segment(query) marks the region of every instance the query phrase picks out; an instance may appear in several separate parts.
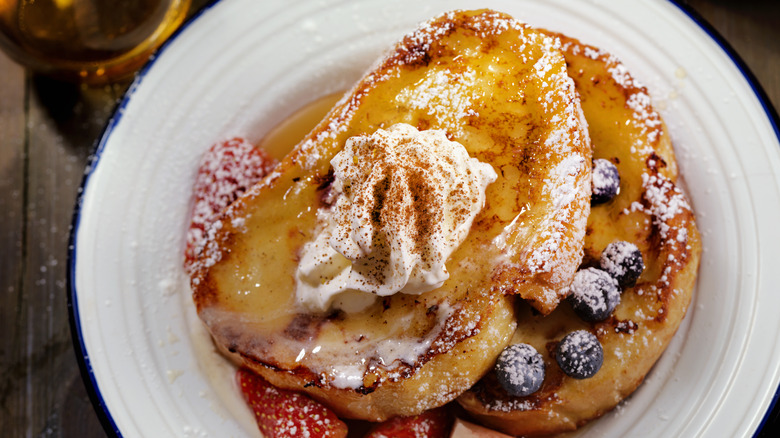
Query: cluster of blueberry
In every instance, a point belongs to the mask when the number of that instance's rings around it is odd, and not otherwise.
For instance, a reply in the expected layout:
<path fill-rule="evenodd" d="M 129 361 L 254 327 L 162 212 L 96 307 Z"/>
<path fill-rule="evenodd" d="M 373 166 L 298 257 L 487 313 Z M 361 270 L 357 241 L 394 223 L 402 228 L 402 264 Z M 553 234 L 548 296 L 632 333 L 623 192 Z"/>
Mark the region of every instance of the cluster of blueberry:
<path fill-rule="evenodd" d="M 601 255 L 598 268 L 588 267 L 577 272 L 570 287 L 569 303 L 580 318 L 589 322 L 604 321 L 619 303 L 622 290 L 635 285 L 644 268 L 644 264 L 641 252 L 634 244 L 624 241 L 616 241 L 608 245 Z M 521 343 L 508 346 L 498 358 L 495 369 L 500 384 L 511 395 L 520 397 L 530 395 L 540 389 L 545 375 L 544 359 L 531 345 Z M 592 377 L 600 369 L 603 362 L 603 348 L 597 337 L 586 330 L 578 330 L 567 334 L 558 344 L 555 354 L 555 358 L 562 371 L 573 378 L 582 379 Z M 593 165 L 593 194 L 591 200 L 592 205 L 597 205 L 611 200 L 619 191 L 620 179 L 616 166 L 608 160 L 596 159 Z"/>
<path fill-rule="evenodd" d="M 568 299 L 575 312 L 584 320 L 590 322 L 603 321 L 608 317 L 619 303 L 622 291 L 626 288 L 634 286 L 644 267 L 642 255 L 639 249 L 634 244 L 624 241 L 617 241 L 609 244 L 601 255 L 599 268 L 591 267 L 579 270 L 575 275 L 571 285 Z"/>
<path fill-rule="evenodd" d="M 520 397 L 532 394 L 540 389 L 545 377 L 545 365 L 541 354 L 534 348 L 528 344 L 518 343 L 509 346 L 501 353 L 496 363 L 495 370 L 499 383 L 511 395 Z M 569 333 L 559 342 L 556 350 L 555 357 L 559 366 L 567 375 L 579 379 L 583 379 L 593 376 L 601 367 L 603 360 L 603 348 L 595 335 L 585 330 L 578 330 Z"/>

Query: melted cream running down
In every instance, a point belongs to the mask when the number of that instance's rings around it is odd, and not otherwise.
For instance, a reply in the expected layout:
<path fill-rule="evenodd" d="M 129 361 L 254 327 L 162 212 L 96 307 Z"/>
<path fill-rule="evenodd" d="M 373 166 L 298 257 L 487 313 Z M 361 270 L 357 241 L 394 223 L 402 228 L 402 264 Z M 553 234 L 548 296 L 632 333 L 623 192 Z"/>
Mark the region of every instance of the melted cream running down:
<path fill-rule="evenodd" d="M 440 287 L 449 276 L 445 264 L 448 258 L 467 236 L 475 216 L 484 207 L 486 187 L 498 178 L 491 166 L 471 157 L 461 144 L 448 140 L 442 130 L 419 131 L 408 124 L 396 124 L 386 130 L 380 129 L 370 136 L 358 136 L 348 139 L 344 148 L 331 161 L 335 178 L 332 188 L 336 200 L 332 207 L 323 207 L 318 211 L 319 231 L 314 240 L 305 245 L 296 276 L 298 302 L 309 309 L 323 311 L 333 305 L 347 311 L 358 311 L 372 303 L 377 296 L 387 296 L 397 293 L 418 294 Z"/>

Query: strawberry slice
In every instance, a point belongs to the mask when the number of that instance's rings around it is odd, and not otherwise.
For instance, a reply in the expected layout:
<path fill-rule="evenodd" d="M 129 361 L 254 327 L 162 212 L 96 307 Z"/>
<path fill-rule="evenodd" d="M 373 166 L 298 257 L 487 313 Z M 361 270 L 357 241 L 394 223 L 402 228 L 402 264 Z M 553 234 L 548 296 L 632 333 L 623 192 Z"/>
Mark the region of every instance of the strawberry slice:
<path fill-rule="evenodd" d="M 220 212 L 273 169 L 279 163 L 263 150 L 240 138 L 234 138 L 214 145 L 206 153 L 201 160 L 193 190 L 194 194 L 194 205 L 190 227 L 187 234 L 187 245 L 185 251 L 185 267 L 189 268 L 206 242 L 208 229 Z"/>
<path fill-rule="evenodd" d="M 453 418 L 449 410 L 446 406 L 427 411 L 419 415 L 406 417 L 398 417 L 388 420 L 373 427 L 366 436 L 368 438 L 382 438 L 386 437 L 403 438 L 440 438 L 449 437 L 450 432 L 453 424 Z"/>
<path fill-rule="evenodd" d="M 245 400 L 253 411 L 259 428 L 263 435 L 269 438 L 302 437 L 345 437 L 347 433 L 347 426 L 331 411 L 319 403 L 302 394 L 292 391 L 276 388 L 259 376 L 247 369 L 242 368 L 237 371 L 236 377 L 243 396 Z"/>

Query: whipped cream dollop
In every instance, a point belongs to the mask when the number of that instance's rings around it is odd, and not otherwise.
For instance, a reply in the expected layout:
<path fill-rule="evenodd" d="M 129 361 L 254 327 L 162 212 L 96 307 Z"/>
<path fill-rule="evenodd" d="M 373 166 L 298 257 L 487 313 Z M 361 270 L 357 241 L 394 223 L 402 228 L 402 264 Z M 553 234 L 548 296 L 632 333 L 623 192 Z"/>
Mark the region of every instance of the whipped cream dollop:
<path fill-rule="evenodd" d="M 387 296 L 398 293 L 419 294 L 440 287 L 449 276 L 445 263 L 454 250 L 465 240 L 475 217 L 485 204 L 485 192 L 488 185 L 496 180 L 497 175 L 490 165 L 471 157 L 461 144 L 447 139 L 444 131 L 434 130 L 419 131 L 409 124 L 396 124 L 386 130 L 380 129 L 371 135 L 350 137 L 343 148 L 331 161 L 335 178 L 332 187 L 335 203 L 318 211 L 319 228 L 314 240 L 304 245 L 296 276 L 298 302 L 310 310 L 326 310 L 332 305 L 347 311 L 357 311 L 371 304 L 377 296 Z"/>

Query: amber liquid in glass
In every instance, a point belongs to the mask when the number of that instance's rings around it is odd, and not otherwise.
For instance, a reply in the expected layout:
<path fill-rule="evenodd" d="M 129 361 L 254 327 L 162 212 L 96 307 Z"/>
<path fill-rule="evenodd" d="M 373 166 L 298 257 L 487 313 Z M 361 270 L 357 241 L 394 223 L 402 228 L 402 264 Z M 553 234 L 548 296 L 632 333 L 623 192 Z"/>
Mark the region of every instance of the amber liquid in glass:
<path fill-rule="evenodd" d="M 128 77 L 145 63 L 150 54 L 184 21 L 191 0 L 0 0 L 0 45 L 13 58 L 20 63 L 37 71 L 66 79 L 95 84 L 107 83 Z"/>

